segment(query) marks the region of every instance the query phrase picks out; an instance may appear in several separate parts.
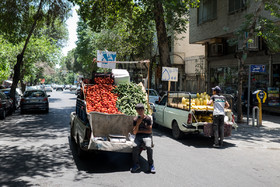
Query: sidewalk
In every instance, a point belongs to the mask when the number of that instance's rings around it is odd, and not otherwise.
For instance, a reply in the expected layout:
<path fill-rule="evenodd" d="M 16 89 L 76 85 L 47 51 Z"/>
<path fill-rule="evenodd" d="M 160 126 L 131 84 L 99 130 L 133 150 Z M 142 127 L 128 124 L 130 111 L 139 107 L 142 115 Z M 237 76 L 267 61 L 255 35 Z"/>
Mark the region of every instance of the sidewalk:
<path fill-rule="evenodd" d="M 280 128 L 280 114 L 279 116 L 266 114 L 263 114 L 262 119 L 262 126 L 261 124 L 260 128 L 272 129 L 275 129 Z M 238 126 L 242 126 L 246 127 L 244 126 L 252 127 L 252 116 L 250 115 L 249 119 L 249 123 L 247 126 L 247 118 L 245 115 L 243 118 L 243 123 L 239 123 Z M 256 123 L 255 121 L 255 125 L 257 125 Z"/>
<path fill-rule="evenodd" d="M 249 118 L 249 125 L 247 125 L 247 117 L 244 117 L 243 121 L 245 121 L 243 123 L 239 123 L 238 126 L 237 131 L 233 130 L 232 135 L 229 141 L 239 148 L 262 149 L 275 150 L 279 151 L 280 149 L 280 135 L 279 137 L 280 129 L 280 116 L 277 116 L 265 114 L 263 116 L 262 126 L 258 127 L 254 126 L 253 128 L 252 123 L 252 118 Z"/>

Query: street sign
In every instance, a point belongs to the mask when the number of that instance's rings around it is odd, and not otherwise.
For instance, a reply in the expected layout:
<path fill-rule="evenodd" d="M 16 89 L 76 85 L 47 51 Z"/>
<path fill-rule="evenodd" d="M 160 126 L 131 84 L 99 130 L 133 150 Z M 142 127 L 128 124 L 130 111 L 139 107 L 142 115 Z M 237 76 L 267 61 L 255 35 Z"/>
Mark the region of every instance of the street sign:
<path fill-rule="evenodd" d="M 262 73 L 266 71 L 265 65 L 251 65 L 250 71 L 254 73 Z"/>
<path fill-rule="evenodd" d="M 168 81 L 177 82 L 178 80 L 178 68 L 162 67 L 162 81 Z"/>
<path fill-rule="evenodd" d="M 116 68 L 116 64 L 115 63 L 111 63 L 103 62 L 102 61 L 116 61 L 116 52 L 107 51 L 103 51 L 97 50 L 97 61 L 100 61 L 102 62 L 98 62 L 97 65 L 98 67 L 103 68 L 114 69 Z"/>

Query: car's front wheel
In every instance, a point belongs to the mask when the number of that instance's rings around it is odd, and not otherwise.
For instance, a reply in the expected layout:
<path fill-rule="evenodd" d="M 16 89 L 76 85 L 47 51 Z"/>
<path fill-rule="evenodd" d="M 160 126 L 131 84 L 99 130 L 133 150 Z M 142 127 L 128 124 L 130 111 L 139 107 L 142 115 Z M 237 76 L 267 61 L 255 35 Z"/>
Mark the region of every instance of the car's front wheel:
<path fill-rule="evenodd" d="M 179 128 L 178 123 L 175 121 L 173 121 L 172 126 L 172 134 L 175 139 L 177 139 L 177 140 L 182 138 L 184 134 L 183 133 Z"/>

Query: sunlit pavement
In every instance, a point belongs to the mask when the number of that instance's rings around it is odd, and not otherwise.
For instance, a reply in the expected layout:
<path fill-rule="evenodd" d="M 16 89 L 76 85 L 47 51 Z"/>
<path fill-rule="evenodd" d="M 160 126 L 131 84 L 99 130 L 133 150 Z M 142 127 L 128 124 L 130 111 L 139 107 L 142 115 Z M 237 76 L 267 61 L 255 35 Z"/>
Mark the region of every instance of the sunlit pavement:
<path fill-rule="evenodd" d="M 265 118 L 268 125 L 258 128 L 241 124 L 236 132 L 233 132 L 232 137 L 226 138 L 224 149 L 212 149 L 212 139 L 199 135 L 186 135 L 180 142 L 172 139 L 170 130 L 161 127 L 154 131 L 154 157 L 157 174 L 147 174 L 146 152 L 142 152 L 140 161 L 141 173 L 130 174 L 131 155 L 114 153 L 90 153 L 83 161 L 77 158 L 75 147 L 69 139 L 69 114 L 75 110 L 75 95 L 69 91 L 59 92 L 53 91 L 50 98 L 50 114 L 38 113 L 31 113 L 20 115 L 19 111 L 0 122 L 0 186 L 280 186 L 280 150 L 279 129 L 276 121 L 269 117 Z"/>

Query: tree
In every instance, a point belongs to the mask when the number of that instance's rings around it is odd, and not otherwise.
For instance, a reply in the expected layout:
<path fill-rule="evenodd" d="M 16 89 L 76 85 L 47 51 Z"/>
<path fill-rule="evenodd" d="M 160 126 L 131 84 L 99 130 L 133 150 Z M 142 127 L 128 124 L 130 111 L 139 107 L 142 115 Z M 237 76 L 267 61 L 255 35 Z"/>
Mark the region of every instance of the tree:
<path fill-rule="evenodd" d="M 169 51 L 167 29 L 166 25 L 170 26 L 174 32 L 181 32 L 186 31 L 186 26 L 188 19 L 188 8 L 191 6 L 196 6 L 199 1 L 191 0 L 184 1 L 178 0 L 164 0 L 160 1 L 156 0 L 140 0 L 136 1 L 132 0 L 122 0 L 118 1 L 110 0 L 87 0 L 89 1 L 71 0 L 76 3 L 81 7 L 79 13 L 85 22 L 89 24 L 92 29 L 96 32 L 100 31 L 105 28 L 105 29 L 114 27 L 115 24 L 121 20 L 127 20 L 128 24 L 127 30 L 132 31 L 136 30 L 140 32 L 148 28 L 151 21 L 155 22 L 157 35 L 160 58 L 161 65 L 167 66 L 171 66 L 169 55 Z"/>
<path fill-rule="evenodd" d="M 21 42 L 24 42 L 22 49 L 17 56 L 17 62 L 14 67 L 13 82 L 11 89 L 11 97 L 14 98 L 15 96 L 15 89 L 18 83 L 21 78 L 21 69 L 24 64 L 24 56 L 31 38 L 35 31 L 40 28 L 44 26 L 51 27 L 55 25 L 54 23 L 59 20 L 61 24 L 67 17 L 69 12 L 71 8 L 71 4 L 65 0 L 2 0 L 0 3 L 1 12 L 0 10 L 0 20 L 1 26 L 0 31 L 8 40 L 14 44 L 17 44 Z"/>
<path fill-rule="evenodd" d="M 270 52 L 280 52 L 280 29 L 278 25 L 272 19 L 276 17 L 280 17 L 280 0 L 257 0 L 257 7 L 254 12 L 250 13 L 251 14 L 246 15 L 245 20 L 240 27 L 236 30 L 235 34 L 235 38 L 232 39 L 228 42 L 232 45 L 235 44 L 242 38 L 243 42 L 242 43 L 242 50 L 237 56 L 240 63 L 240 66 L 238 74 L 238 89 L 237 110 L 238 116 L 237 121 L 242 123 L 243 117 L 241 99 L 242 94 L 242 90 L 245 73 L 245 63 L 249 52 L 247 43 L 252 43 L 255 36 L 259 36 L 263 38 L 263 39 L 267 45 Z M 264 17 L 260 14 L 265 10 L 270 11 L 271 17 Z M 243 34 L 247 32 L 247 35 Z"/>

